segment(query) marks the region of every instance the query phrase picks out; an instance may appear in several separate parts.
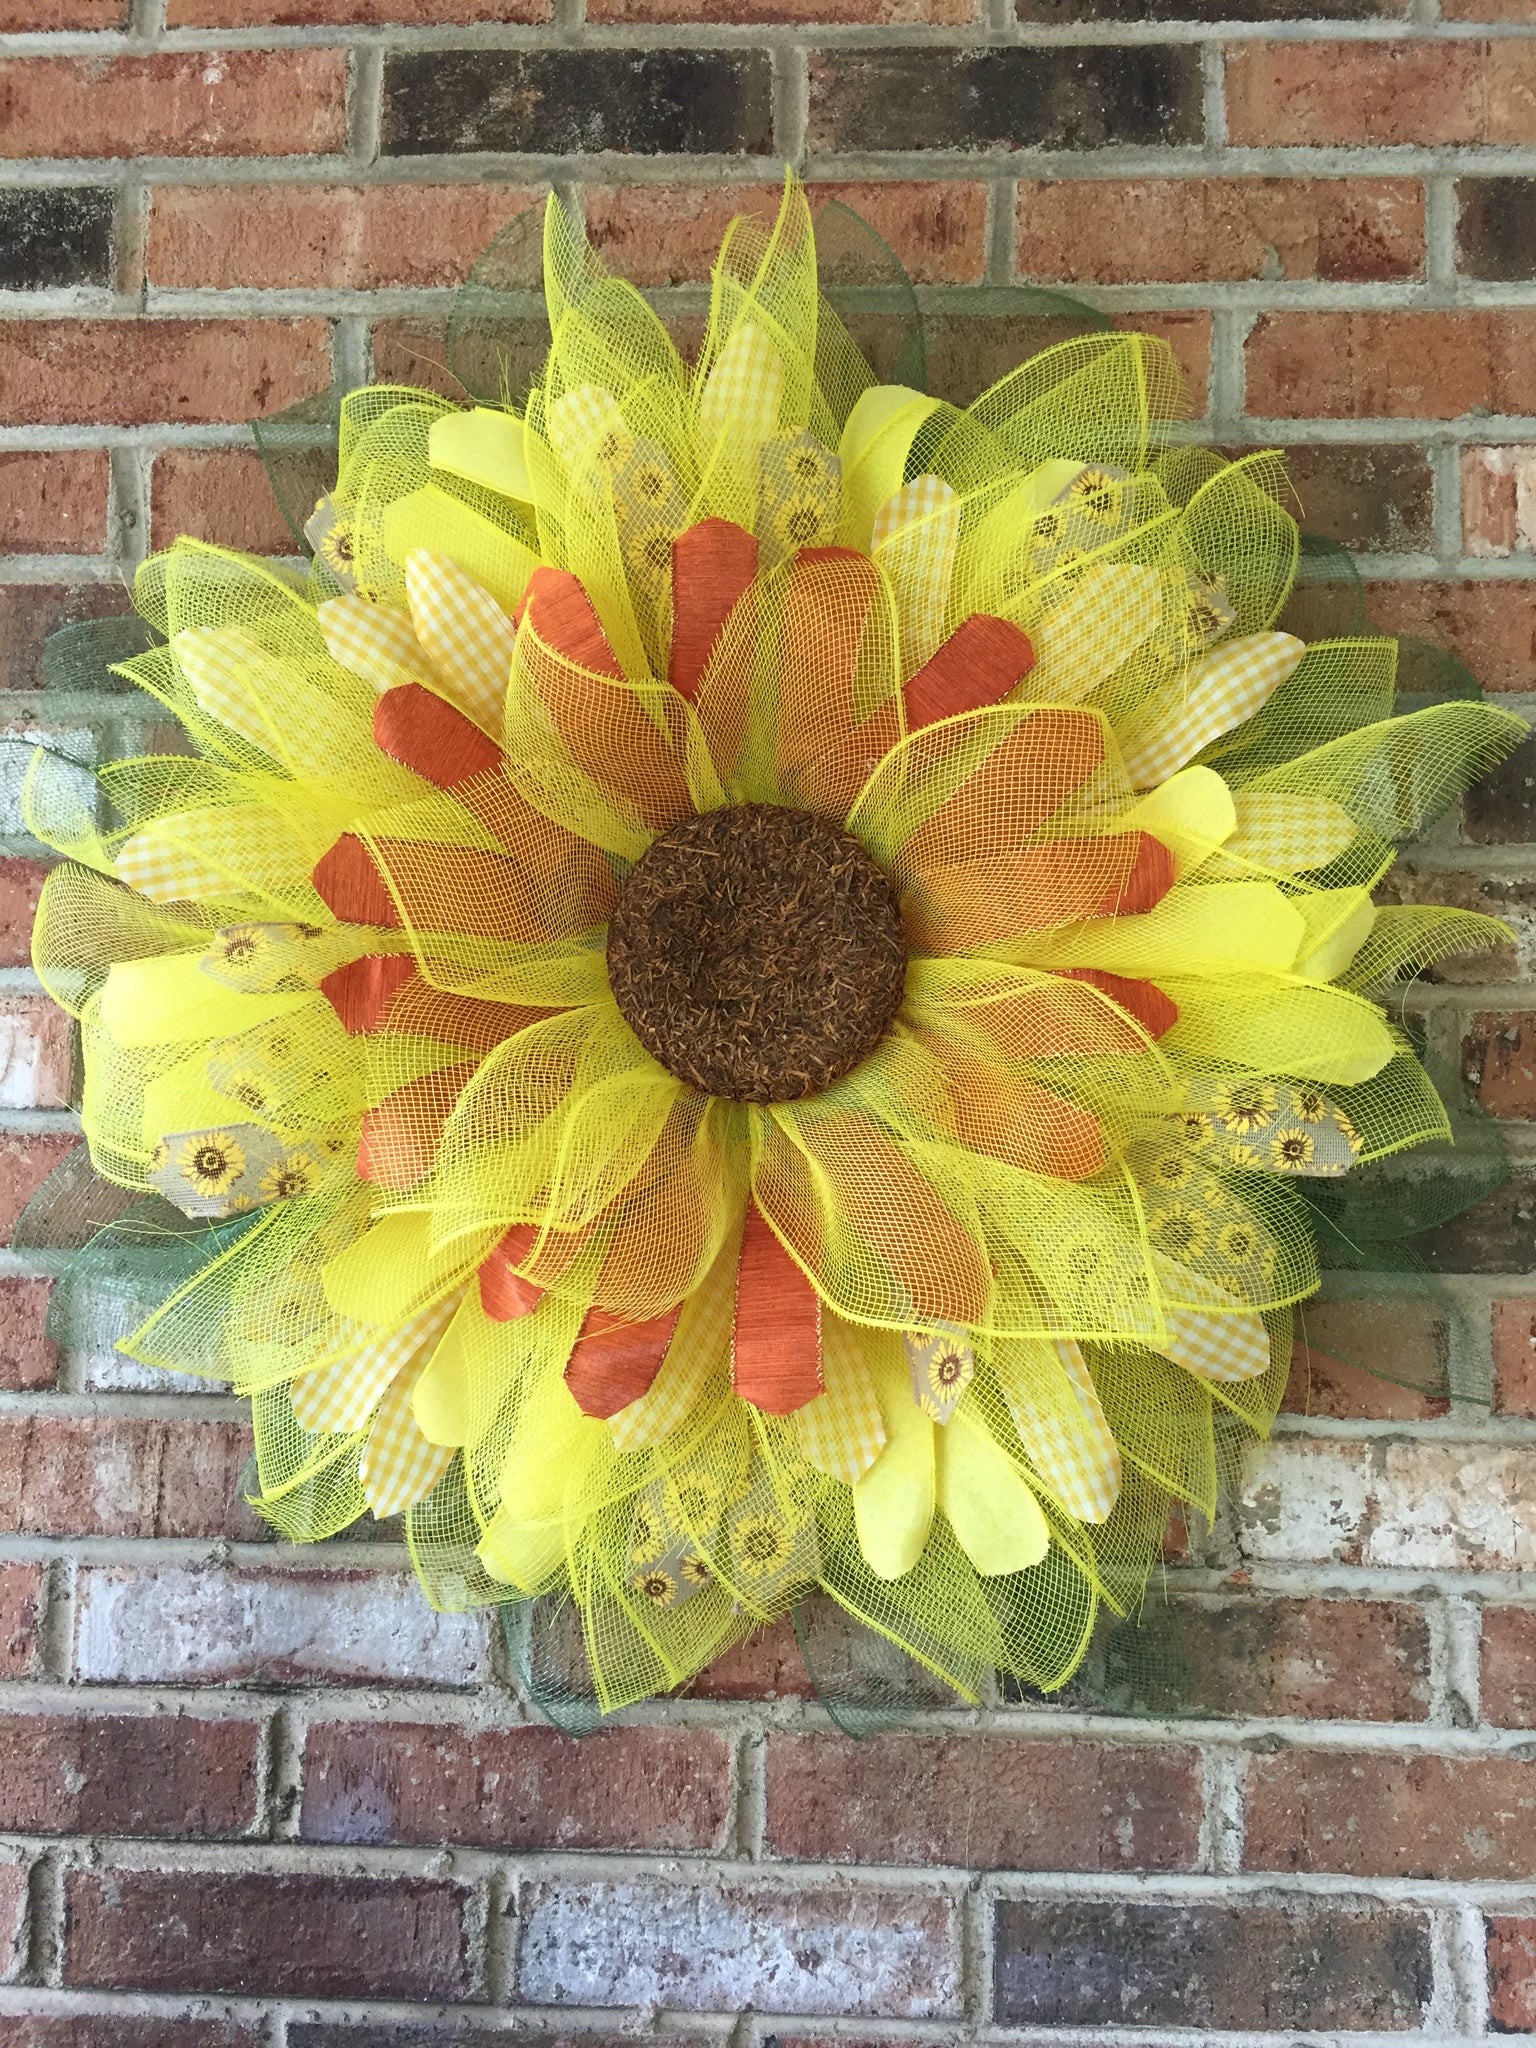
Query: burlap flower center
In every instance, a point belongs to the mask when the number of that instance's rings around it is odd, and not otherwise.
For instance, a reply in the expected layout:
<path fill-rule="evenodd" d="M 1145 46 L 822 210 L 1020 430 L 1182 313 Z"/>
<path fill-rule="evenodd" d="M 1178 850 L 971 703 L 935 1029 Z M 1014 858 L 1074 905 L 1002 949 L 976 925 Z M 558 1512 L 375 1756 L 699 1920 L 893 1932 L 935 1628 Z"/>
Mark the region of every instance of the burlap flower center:
<path fill-rule="evenodd" d="M 870 1054 L 889 1028 L 902 1001 L 907 956 L 897 899 L 889 880 L 853 837 L 806 811 L 743 803 L 687 819 L 660 837 L 631 871 L 611 923 L 607 951 L 609 978 L 621 1013 L 651 1054 L 676 1077 L 709 1094 L 756 1104 L 800 1099 L 824 1090 Z"/>

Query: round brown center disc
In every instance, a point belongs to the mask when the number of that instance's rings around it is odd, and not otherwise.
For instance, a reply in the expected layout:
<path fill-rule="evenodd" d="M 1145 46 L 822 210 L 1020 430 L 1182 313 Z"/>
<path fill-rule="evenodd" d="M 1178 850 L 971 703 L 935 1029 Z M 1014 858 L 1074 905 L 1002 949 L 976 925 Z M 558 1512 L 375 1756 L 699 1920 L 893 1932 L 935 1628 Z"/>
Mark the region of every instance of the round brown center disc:
<path fill-rule="evenodd" d="M 887 1031 L 903 998 L 906 952 L 897 899 L 888 879 L 854 838 L 808 812 L 745 803 L 689 818 L 660 837 L 631 872 L 610 925 L 607 958 L 610 981 L 621 1013 L 644 1045 L 673 1075 L 710 1095 L 760 1103 L 799 1099 L 823 1090 L 866 1058 Z"/>

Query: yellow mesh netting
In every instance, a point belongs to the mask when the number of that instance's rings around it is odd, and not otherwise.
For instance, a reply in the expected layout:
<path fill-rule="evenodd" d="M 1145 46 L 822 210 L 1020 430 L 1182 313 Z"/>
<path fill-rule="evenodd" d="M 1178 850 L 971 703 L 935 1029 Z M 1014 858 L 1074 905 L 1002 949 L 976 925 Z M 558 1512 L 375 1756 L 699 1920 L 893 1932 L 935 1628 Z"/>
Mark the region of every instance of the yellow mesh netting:
<path fill-rule="evenodd" d="M 968 1695 L 994 1667 L 1050 1689 L 1078 1667 L 1098 1612 L 1137 1606 L 1174 1502 L 1214 1510 L 1219 1413 L 1262 1435 L 1284 1387 L 1292 1306 L 1318 1285 L 1303 1185 L 1449 1131 L 1435 1088 L 1379 1002 L 1393 980 L 1502 932 L 1470 913 L 1374 906 L 1394 850 L 1515 743 L 1518 721 L 1472 701 L 1392 717 L 1396 643 L 1366 636 L 1306 645 L 1275 627 L 1298 563 L 1281 462 L 1169 445 L 1186 403 L 1170 350 L 1146 335 L 1093 334 L 1044 351 L 965 409 L 876 380 L 818 289 L 811 215 L 792 179 L 775 225 L 737 221 L 720 251 L 704 345 L 690 367 L 637 291 L 608 275 L 554 199 L 544 237 L 551 353 L 521 415 L 379 386 L 344 401 L 338 477 L 310 578 L 185 540 L 140 570 L 136 599 L 166 643 L 125 668 L 182 722 L 190 754 L 112 763 L 90 789 L 73 766 L 40 757 L 27 788 L 31 828 L 63 853 L 37 917 L 37 969 L 84 1031 L 86 1135 L 103 1176 L 233 1229 L 127 1341 L 136 1358 L 229 1380 L 253 1401 L 263 1513 L 298 1540 L 400 1508 L 427 1597 L 446 1607 L 569 1594 L 605 1709 L 677 1684 L 814 1585 Z M 607 922 L 630 871 L 660 834 L 696 812 L 780 804 L 844 826 L 891 879 L 910 953 L 903 1007 L 877 1050 L 819 1096 L 759 1104 L 705 1099 L 652 1059 L 619 1013 L 603 965 Z M 743 1399 L 755 1218 L 789 1257 L 775 1285 L 813 1354 L 790 1413 Z"/>

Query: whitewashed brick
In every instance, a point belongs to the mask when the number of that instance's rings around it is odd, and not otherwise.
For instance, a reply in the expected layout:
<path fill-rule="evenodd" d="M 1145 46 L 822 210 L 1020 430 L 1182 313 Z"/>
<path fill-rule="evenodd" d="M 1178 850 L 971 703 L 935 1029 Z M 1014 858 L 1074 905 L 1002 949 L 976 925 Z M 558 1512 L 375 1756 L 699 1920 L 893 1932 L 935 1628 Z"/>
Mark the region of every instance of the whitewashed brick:
<path fill-rule="evenodd" d="M 653 1883 L 550 1884 L 533 1886 L 525 1897 L 519 1961 L 519 1994 L 529 2003 L 817 2014 L 865 2014 L 919 2019 L 957 2017 L 961 2010 L 959 1912 L 954 1899 L 929 1892 L 840 1888 L 816 1892 L 785 1892 L 758 1885 L 675 1886 Z"/>
<path fill-rule="evenodd" d="M 1282 1439 L 1252 1453 L 1234 1508 L 1241 1551 L 1255 1562 L 1290 1563 L 1316 1562 L 1421 1569 L 1517 1571 L 1536 1566 L 1536 1487 L 1529 1448 L 1408 1441 L 1373 1444 Z"/>
<path fill-rule="evenodd" d="M 267 1571 L 214 1567 L 94 1567 L 80 1573 L 75 1666 L 81 1680 L 100 1683 L 183 1683 L 368 1681 L 468 1686 L 487 1674 L 487 1622 L 482 1614 L 440 1614 L 431 1609 L 412 1575 L 347 1569 Z"/>
<path fill-rule="evenodd" d="M 68 1104 L 71 1070 L 71 1019 L 43 996 L 0 996 L 0 1109 L 56 1108 Z"/>

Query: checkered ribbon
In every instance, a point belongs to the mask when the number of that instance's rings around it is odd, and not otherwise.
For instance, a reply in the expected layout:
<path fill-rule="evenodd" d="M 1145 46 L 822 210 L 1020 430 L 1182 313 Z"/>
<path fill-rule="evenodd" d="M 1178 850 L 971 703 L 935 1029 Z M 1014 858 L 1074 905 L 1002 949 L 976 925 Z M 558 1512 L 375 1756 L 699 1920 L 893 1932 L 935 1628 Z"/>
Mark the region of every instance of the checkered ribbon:
<path fill-rule="evenodd" d="M 719 1375 L 723 1383 L 730 1350 L 734 1313 L 734 1286 L 707 1285 L 684 1307 L 689 1325 L 680 1324 L 649 1391 L 609 1419 L 610 1436 L 616 1450 L 633 1451 L 661 1443 L 681 1426 L 707 1394 L 711 1376 Z"/>
<path fill-rule="evenodd" d="M 391 1384 L 414 1362 L 425 1365 L 463 1296 L 460 1289 L 398 1327 L 365 1344 L 360 1350 L 300 1378 L 294 1385 L 292 1402 L 295 1414 L 305 1429 L 351 1433 L 362 1428 Z"/>
<path fill-rule="evenodd" d="M 316 619 L 329 653 L 339 665 L 368 683 L 381 695 L 394 687 L 429 681 L 429 672 L 408 618 L 394 607 L 349 594 L 327 600 L 317 606 Z"/>
<path fill-rule="evenodd" d="M 494 599 L 450 560 L 418 549 L 405 559 L 405 582 L 415 636 L 430 662 L 442 694 L 493 737 L 501 737 L 515 638 L 514 625 Z"/>
<path fill-rule="evenodd" d="M 238 628 L 189 628 L 174 634 L 170 647 L 200 709 L 232 732 L 266 753 L 276 752 L 276 737 L 271 726 L 253 701 L 253 676 L 258 676 L 269 659 L 256 639 Z"/>
<path fill-rule="evenodd" d="M 1010 1343 L 999 1360 L 998 1377 L 1012 1418 L 1027 1456 L 1065 1510 L 1086 1523 L 1107 1521 L 1119 1495 L 1122 1477 L 1121 1458 L 1084 1359 L 1074 1341 L 1039 1340 Z"/>
<path fill-rule="evenodd" d="M 1294 873 L 1325 866 L 1353 845 L 1357 832 L 1355 821 L 1343 807 L 1327 797 L 1260 791 L 1234 791 L 1236 830 L 1225 846 L 1226 855 L 1278 873 Z"/>
<path fill-rule="evenodd" d="M 619 444 L 628 438 L 616 397 L 609 388 L 591 383 L 575 386 L 548 403 L 546 414 L 547 437 L 559 460 L 572 470 L 585 463 L 595 444 L 611 433 Z"/>
<path fill-rule="evenodd" d="M 734 447 L 765 441 L 777 432 L 785 381 L 784 367 L 767 336 L 750 322 L 731 334 L 708 373 L 700 399 L 698 425 L 701 448 L 706 458 L 726 435 Z"/>
<path fill-rule="evenodd" d="M 794 1413 L 793 1421 L 802 1456 L 817 1470 L 852 1486 L 875 1461 L 886 1441 L 875 1384 L 859 1348 L 866 1336 L 825 1311 L 822 1317 L 822 1367 L 824 1391 Z"/>
<path fill-rule="evenodd" d="M 454 1449 L 430 1443 L 422 1434 L 411 1407 L 415 1384 L 424 1363 L 415 1371 L 401 1374 L 389 1388 L 378 1408 L 359 1465 L 359 1478 L 372 1513 L 380 1519 L 398 1512 L 425 1497 L 452 1461 Z"/>
<path fill-rule="evenodd" d="M 1170 1310 L 1167 1315 L 1168 1336 L 1162 1346 L 1163 1355 L 1197 1377 L 1222 1382 L 1236 1382 L 1256 1378 L 1268 1369 L 1271 1359 L 1270 1334 L 1260 1315 L 1243 1312 L 1211 1317 L 1188 1311 Z"/>
<path fill-rule="evenodd" d="M 872 527 L 871 554 L 893 585 L 901 639 L 900 664 L 904 680 L 925 664 L 944 639 L 951 581 L 958 547 L 961 513 L 959 495 L 948 482 L 926 473 L 901 486 L 879 510 Z"/>
<path fill-rule="evenodd" d="M 1113 675 L 1160 626 L 1162 611 L 1161 587 L 1156 572 L 1140 564 L 1106 563 L 1088 569 L 1070 592 L 1029 631 L 1037 659 L 1023 690 L 1033 700 L 1073 704 L 1088 697 Z"/>
<path fill-rule="evenodd" d="M 282 837 L 276 814 L 262 806 L 231 806 L 210 810 L 177 813 L 156 821 L 124 842 L 115 854 L 114 871 L 121 882 L 157 902 L 185 902 L 245 895 L 249 890 L 250 878 L 270 871 L 275 833 Z M 216 843 L 218 864 L 207 855 Z"/>
<path fill-rule="evenodd" d="M 1220 736 L 1254 716 L 1274 692 L 1294 672 L 1304 652 L 1304 643 L 1288 634 L 1267 631 L 1230 642 L 1206 659 L 1191 678 L 1176 680 L 1155 695 L 1120 732 L 1126 769 L 1134 788 L 1145 789 L 1158 786 Z"/>

